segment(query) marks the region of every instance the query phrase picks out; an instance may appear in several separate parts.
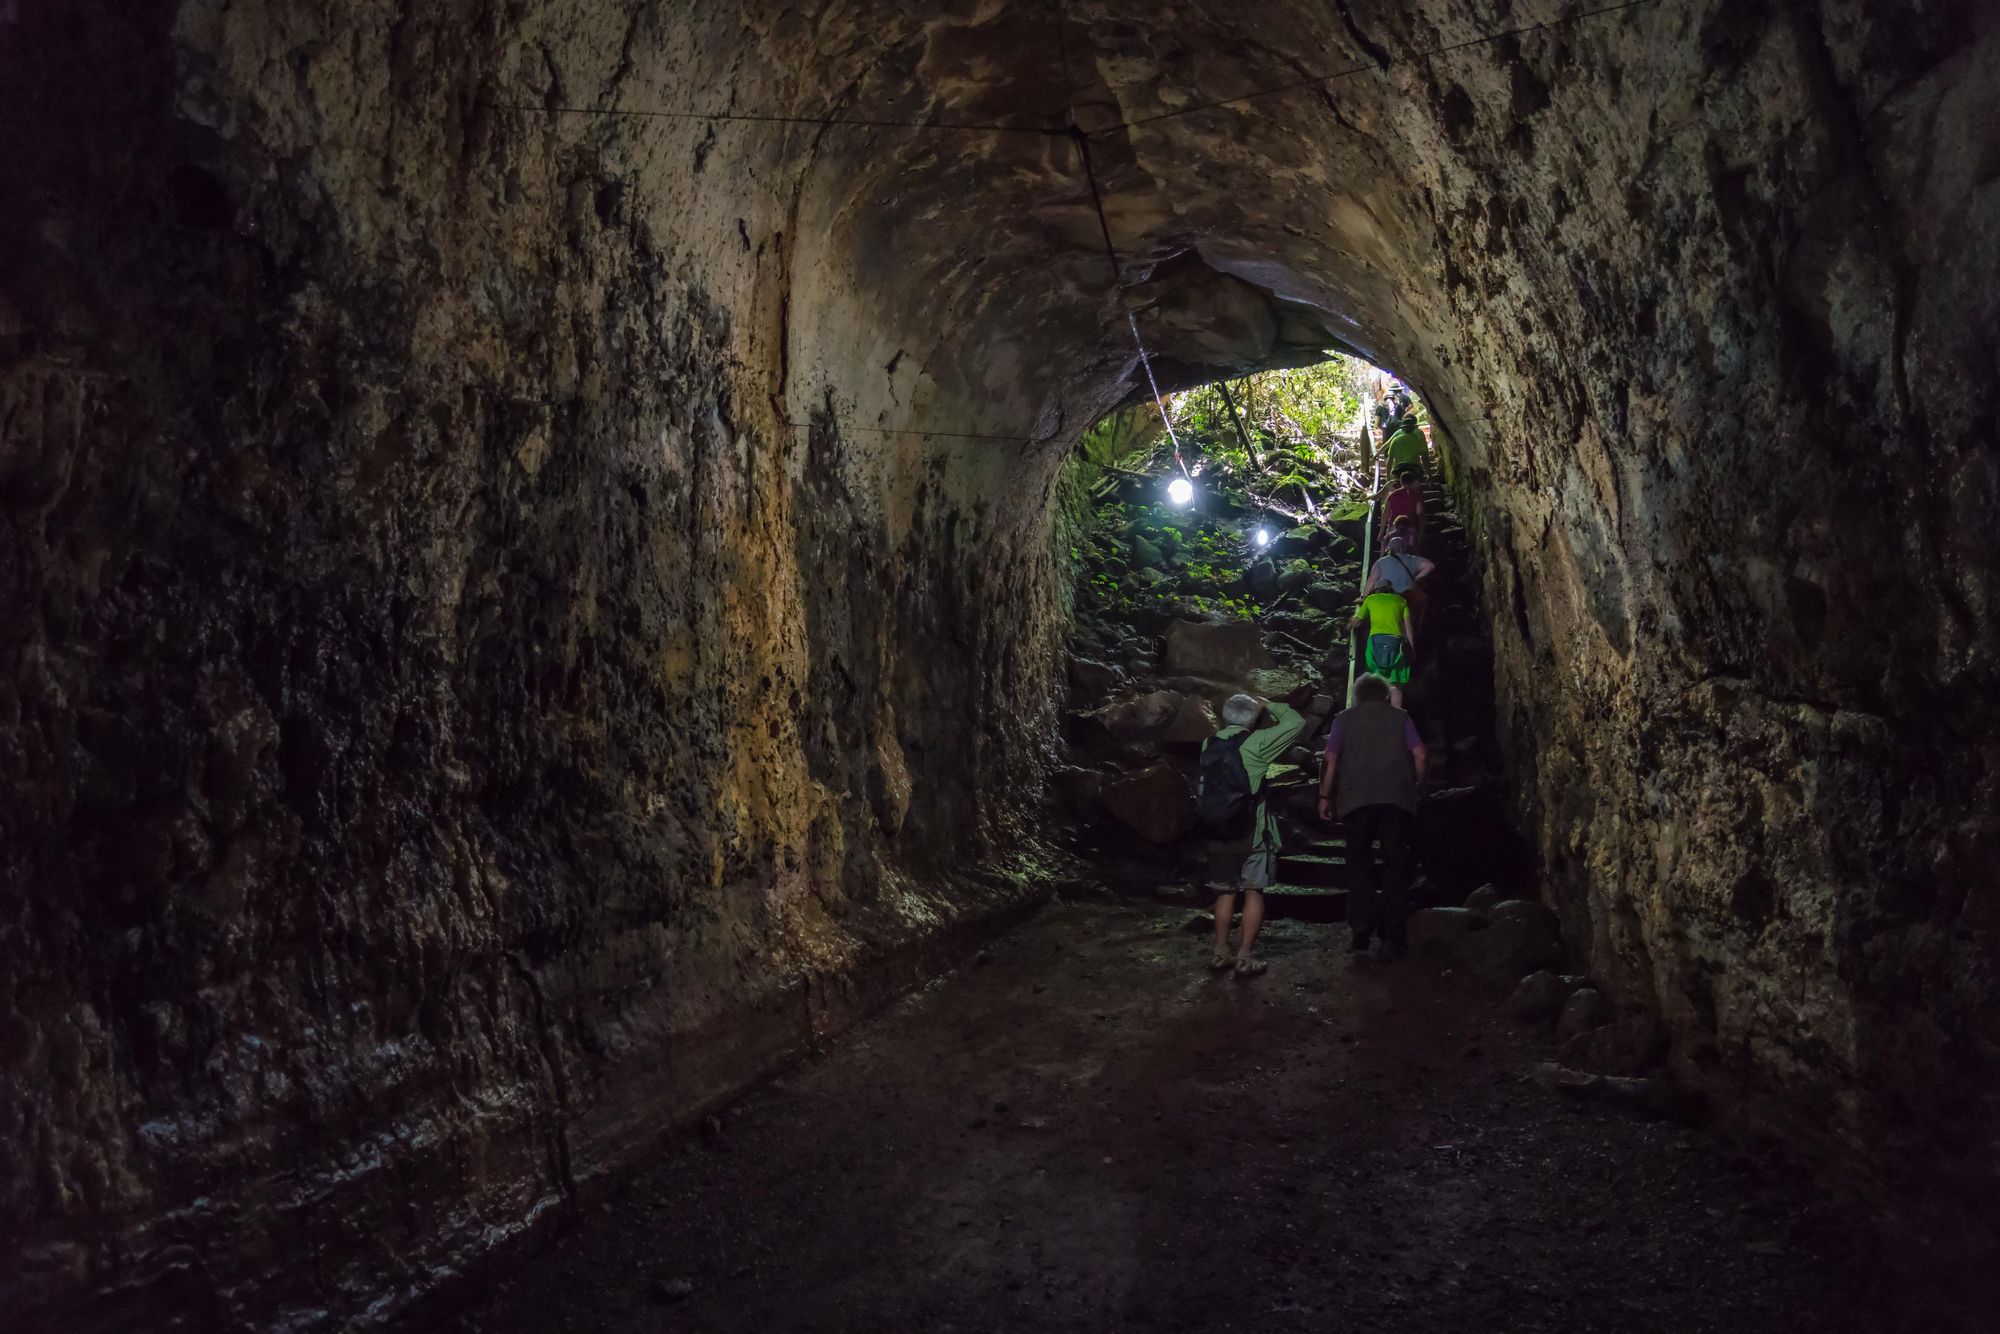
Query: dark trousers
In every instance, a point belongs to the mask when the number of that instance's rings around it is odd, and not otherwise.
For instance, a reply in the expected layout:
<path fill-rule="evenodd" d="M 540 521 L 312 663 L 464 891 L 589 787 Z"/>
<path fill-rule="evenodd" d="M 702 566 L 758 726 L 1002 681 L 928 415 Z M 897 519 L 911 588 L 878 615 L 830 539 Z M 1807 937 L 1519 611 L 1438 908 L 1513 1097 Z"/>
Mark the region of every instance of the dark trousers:
<path fill-rule="evenodd" d="M 1400 948 L 1404 943 L 1411 875 L 1410 856 L 1414 817 L 1397 805 L 1372 805 L 1356 808 L 1345 817 L 1346 859 L 1350 885 L 1347 918 L 1357 939 L 1378 934 L 1389 944 Z M 1379 838 L 1381 865 L 1378 872 L 1374 845 Z"/>

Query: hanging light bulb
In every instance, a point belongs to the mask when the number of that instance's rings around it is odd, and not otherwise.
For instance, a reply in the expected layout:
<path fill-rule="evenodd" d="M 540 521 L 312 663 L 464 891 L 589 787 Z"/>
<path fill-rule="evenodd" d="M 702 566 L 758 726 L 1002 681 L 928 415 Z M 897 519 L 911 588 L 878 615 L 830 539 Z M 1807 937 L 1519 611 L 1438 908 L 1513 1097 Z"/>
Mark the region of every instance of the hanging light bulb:
<path fill-rule="evenodd" d="M 1255 543 L 1259 547 L 1267 546 L 1271 540 L 1271 535 L 1267 529 L 1260 527 L 1255 531 L 1254 536 Z"/>
<path fill-rule="evenodd" d="M 1176 506 L 1185 507 L 1190 503 L 1193 497 L 1193 488 L 1191 482 L 1184 477 L 1175 477 L 1167 487 L 1169 500 Z"/>

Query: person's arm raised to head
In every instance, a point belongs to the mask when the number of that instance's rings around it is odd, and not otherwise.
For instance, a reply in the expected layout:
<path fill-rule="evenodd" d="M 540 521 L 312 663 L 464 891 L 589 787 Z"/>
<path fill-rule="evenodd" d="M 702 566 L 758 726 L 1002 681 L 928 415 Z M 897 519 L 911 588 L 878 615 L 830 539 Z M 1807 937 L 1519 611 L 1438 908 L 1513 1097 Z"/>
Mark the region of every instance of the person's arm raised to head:
<path fill-rule="evenodd" d="M 1295 708 L 1281 701 L 1275 700 L 1267 702 L 1263 725 L 1251 732 L 1243 741 L 1240 753 L 1245 765 L 1253 774 L 1275 762 L 1305 729 L 1307 721 Z"/>

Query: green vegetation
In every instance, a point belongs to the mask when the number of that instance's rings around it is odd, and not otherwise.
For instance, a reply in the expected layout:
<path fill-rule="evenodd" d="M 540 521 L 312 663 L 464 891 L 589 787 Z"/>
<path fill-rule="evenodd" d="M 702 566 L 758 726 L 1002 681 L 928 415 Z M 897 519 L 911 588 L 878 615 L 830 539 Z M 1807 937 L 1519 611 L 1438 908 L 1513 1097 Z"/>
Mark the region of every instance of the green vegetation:
<path fill-rule="evenodd" d="M 1193 503 L 1181 509 L 1169 503 L 1166 487 L 1179 472 L 1159 413 L 1150 403 L 1110 415 L 1084 435 L 1071 466 L 1070 552 L 1077 565 L 1075 596 L 1078 650 L 1117 660 L 1143 655 L 1143 645 L 1175 616 L 1258 621 L 1315 648 L 1345 642 L 1338 618 L 1358 585 L 1361 530 L 1368 506 L 1360 433 L 1363 386 L 1375 372 L 1363 362 L 1338 357 L 1312 367 L 1266 372 L 1227 384 L 1235 415 L 1220 386 L 1210 385 L 1170 397 L 1167 409 L 1196 493 Z"/>

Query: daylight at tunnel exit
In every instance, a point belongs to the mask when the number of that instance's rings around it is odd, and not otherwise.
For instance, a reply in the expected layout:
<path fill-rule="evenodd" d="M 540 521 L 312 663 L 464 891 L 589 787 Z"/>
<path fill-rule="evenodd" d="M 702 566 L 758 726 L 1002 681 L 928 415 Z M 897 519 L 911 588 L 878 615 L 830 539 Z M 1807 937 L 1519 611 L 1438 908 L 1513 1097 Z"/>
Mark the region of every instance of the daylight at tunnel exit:
<path fill-rule="evenodd" d="M 765 1334 L 1239 1331 L 1973 1334 L 2000 1327 L 2000 174 L 2000 0 L 728 0 L 0 0 L 0 1329 L 10 1334 Z"/>

